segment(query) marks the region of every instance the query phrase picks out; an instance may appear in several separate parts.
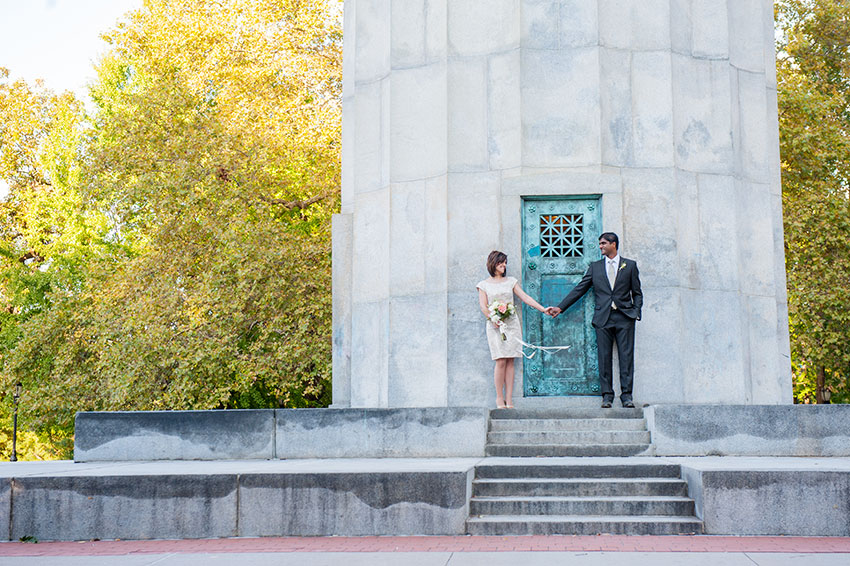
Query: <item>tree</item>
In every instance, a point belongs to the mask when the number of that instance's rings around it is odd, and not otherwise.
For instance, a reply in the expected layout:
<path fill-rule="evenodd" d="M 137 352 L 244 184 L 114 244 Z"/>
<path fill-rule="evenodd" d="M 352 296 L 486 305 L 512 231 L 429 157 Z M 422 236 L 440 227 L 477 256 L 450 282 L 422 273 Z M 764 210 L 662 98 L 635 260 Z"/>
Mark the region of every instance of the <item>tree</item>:
<path fill-rule="evenodd" d="M 107 220 L 110 250 L 88 257 L 85 283 L 66 293 L 48 292 L 52 305 L 20 324 L 20 336 L 8 357 L 4 380 L 23 380 L 30 394 L 31 425 L 42 431 L 70 426 L 76 410 L 323 406 L 330 401 L 330 215 L 338 208 L 341 75 L 341 3 L 335 0 L 160 0 L 149 2 L 106 36 L 113 49 L 98 63 L 91 126 L 80 160 L 85 206 L 100 211 Z"/>
<path fill-rule="evenodd" d="M 777 19 L 779 30 L 777 67 L 780 120 L 786 260 L 795 398 L 799 402 L 824 402 L 824 391 L 831 391 L 833 402 L 850 402 L 850 349 L 847 345 L 850 314 L 846 306 L 850 300 L 850 126 L 850 5 L 840 0 L 783 0 L 777 3 Z"/>
<path fill-rule="evenodd" d="M 75 293 L 85 281 L 89 260 L 109 248 L 107 239 L 108 225 L 105 215 L 83 205 L 81 155 L 85 137 L 85 114 L 81 103 L 70 93 L 57 95 L 39 83 L 29 85 L 23 81 L 8 82 L 8 71 L 3 68 L 0 72 L 0 176 L 9 188 L 9 194 L 0 203 L 0 346 L 0 369 L 5 395 L 0 413 L 0 421 L 10 430 L 11 391 L 15 380 L 9 373 L 10 356 L 24 335 L 27 323 L 53 308 L 61 295 Z M 28 440 L 29 454 L 44 454 L 48 449 L 39 445 L 35 435 L 21 435 Z"/>

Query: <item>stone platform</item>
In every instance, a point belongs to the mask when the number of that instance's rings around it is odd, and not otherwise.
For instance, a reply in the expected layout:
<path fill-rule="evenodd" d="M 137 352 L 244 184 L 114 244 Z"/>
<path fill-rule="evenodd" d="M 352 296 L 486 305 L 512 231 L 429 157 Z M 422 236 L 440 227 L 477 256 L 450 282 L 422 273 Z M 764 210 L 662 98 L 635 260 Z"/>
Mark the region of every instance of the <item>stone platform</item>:
<path fill-rule="evenodd" d="M 430 408 L 306 409 L 199 411 L 80 412 L 75 423 L 75 460 L 79 462 L 152 460 L 218 460 L 316 458 L 425 458 L 480 457 L 485 456 L 491 411 L 481 407 L 434 407 Z M 695 405 L 669 404 L 646 406 L 643 410 L 654 454 L 669 456 L 729 455 L 734 456 L 850 456 L 850 405 Z M 623 409 L 600 410 L 597 397 L 517 399 L 517 410 L 493 412 L 501 418 L 613 417 Z M 555 456 L 582 454 L 538 454 Z"/>
<path fill-rule="evenodd" d="M 201 538 L 244 536 L 333 535 L 465 534 L 474 469 L 480 465 L 519 466 L 679 465 L 706 534 L 728 534 L 850 536 L 850 458 L 684 457 L 630 457 L 626 458 L 532 458 L 330 459 L 219 461 L 120 462 L 111 463 L 23 462 L 0 464 L 0 539 L 15 540 L 27 535 L 46 540 Z"/>

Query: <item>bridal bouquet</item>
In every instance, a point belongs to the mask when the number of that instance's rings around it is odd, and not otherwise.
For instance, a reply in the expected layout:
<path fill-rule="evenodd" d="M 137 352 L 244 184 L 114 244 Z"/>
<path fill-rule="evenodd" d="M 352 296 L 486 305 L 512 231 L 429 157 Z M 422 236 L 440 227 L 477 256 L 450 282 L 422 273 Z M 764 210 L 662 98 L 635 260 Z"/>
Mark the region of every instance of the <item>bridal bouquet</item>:
<path fill-rule="evenodd" d="M 515 306 L 511 303 L 503 303 L 495 301 L 489 305 L 489 320 L 498 325 L 503 342 L 504 341 L 508 340 L 501 323 L 515 313 Z"/>

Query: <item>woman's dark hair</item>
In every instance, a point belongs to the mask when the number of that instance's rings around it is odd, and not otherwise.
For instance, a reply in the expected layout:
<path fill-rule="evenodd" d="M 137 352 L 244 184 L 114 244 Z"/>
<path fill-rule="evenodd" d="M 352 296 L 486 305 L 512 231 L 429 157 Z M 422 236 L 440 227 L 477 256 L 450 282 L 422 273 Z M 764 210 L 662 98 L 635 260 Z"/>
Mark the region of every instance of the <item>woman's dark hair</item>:
<path fill-rule="evenodd" d="M 487 267 L 488 271 L 491 276 L 496 276 L 496 266 L 501 263 L 507 260 L 507 255 L 499 251 L 492 251 L 489 255 L 487 259 Z M 508 272 L 505 271 L 505 277 Z"/>
<path fill-rule="evenodd" d="M 618 251 L 619 249 L 619 241 L 618 237 L 615 233 L 611 232 L 606 232 L 600 235 L 599 240 L 604 240 L 610 243 L 614 243 Z"/>

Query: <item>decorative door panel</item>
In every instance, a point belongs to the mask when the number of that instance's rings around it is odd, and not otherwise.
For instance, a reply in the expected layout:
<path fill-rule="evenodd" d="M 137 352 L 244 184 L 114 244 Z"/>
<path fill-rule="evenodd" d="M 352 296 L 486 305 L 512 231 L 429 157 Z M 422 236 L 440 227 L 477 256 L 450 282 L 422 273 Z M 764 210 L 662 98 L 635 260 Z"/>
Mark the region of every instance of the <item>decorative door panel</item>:
<path fill-rule="evenodd" d="M 583 196 L 579 198 L 524 198 L 522 208 L 522 272 L 523 288 L 545 306 L 556 306 L 581 279 L 591 262 L 599 258 L 598 237 L 601 232 L 601 213 L 599 196 Z M 599 395 L 597 350 L 594 330 L 591 325 L 595 302 L 592 289 L 583 298 L 555 319 L 524 306 L 523 317 L 524 335 L 527 342 L 546 346 L 569 345 L 570 349 L 549 352 L 539 351 L 533 358 L 524 360 L 524 396 Z"/>

